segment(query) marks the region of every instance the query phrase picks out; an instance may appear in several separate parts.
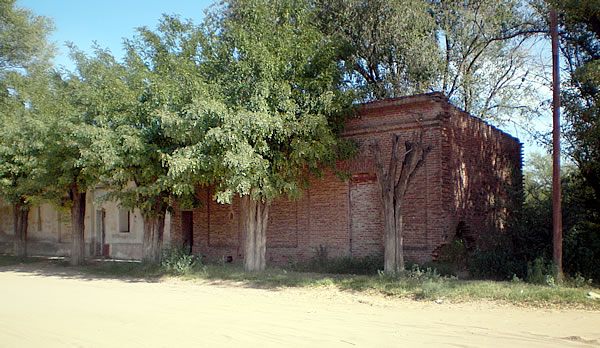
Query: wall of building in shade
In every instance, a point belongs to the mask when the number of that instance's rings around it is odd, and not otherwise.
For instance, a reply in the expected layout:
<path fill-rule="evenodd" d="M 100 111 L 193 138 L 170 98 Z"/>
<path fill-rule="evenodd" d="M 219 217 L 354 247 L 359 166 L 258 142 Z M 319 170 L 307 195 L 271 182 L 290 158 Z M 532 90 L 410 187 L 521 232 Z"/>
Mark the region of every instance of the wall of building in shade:
<path fill-rule="evenodd" d="M 86 194 L 86 208 L 84 225 L 85 251 L 86 257 L 97 258 L 132 259 L 141 259 L 142 255 L 143 227 L 143 217 L 138 209 L 132 211 L 119 207 L 117 202 L 103 200 L 102 198 L 107 192 L 100 187 Z M 71 243 L 72 229 L 69 210 L 65 208 L 60 208 L 49 203 L 44 203 L 31 208 L 28 218 L 27 245 L 27 254 L 35 256 L 69 256 L 71 252 Z M 14 219 L 12 207 L 4 202 L 0 201 L 0 253 L 13 253 L 14 228 L 13 223 Z M 170 224 L 168 215 L 165 231 L 165 240 L 170 240 Z"/>
<path fill-rule="evenodd" d="M 347 121 L 343 136 L 356 140 L 359 145 L 358 157 L 351 161 L 337 163 L 340 168 L 349 170 L 352 179 L 344 182 L 330 172 L 320 179 L 315 179 L 299 200 L 291 201 L 282 199 L 272 202 L 267 231 L 267 260 L 273 262 L 301 261 L 311 258 L 319 246 L 326 246 L 330 256 L 349 256 L 358 257 L 383 253 L 383 226 L 382 205 L 369 143 L 379 141 L 384 164 L 390 160 L 393 134 L 398 134 L 404 139 L 410 140 L 416 132 L 423 131 L 423 141 L 430 149 L 424 163 L 416 172 L 406 197 L 404 213 L 405 230 L 404 241 L 406 256 L 411 261 L 426 262 L 436 258 L 442 246 L 448 244 L 458 235 L 469 248 L 488 243 L 499 233 L 503 233 L 505 221 L 510 217 L 511 208 L 520 204 L 518 192 L 522 184 L 521 168 L 522 148 L 518 140 L 451 105 L 445 97 L 437 92 L 363 104 L 359 108 L 357 116 Z M 243 258 L 242 233 L 240 226 L 239 200 L 235 199 L 228 205 L 217 204 L 212 198 L 214 191 L 207 186 L 197 190 L 204 206 L 193 211 L 175 211 L 171 218 L 170 228 L 173 244 L 189 243 L 193 251 L 214 259 L 231 257 L 235 260 Z"/>

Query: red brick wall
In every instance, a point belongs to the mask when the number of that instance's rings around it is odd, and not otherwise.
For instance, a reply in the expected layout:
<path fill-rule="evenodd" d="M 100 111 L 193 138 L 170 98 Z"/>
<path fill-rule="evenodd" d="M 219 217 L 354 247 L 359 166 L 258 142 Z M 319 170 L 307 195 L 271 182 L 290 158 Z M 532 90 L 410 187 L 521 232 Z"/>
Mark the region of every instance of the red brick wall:
<path fill-rule="evenodd" d="M 267 233 L 267 261 L 286 262 L 312 258 L 315 247 L 326 246 L 330 256 L 353 256 L 357 257 L 383 253 L 383 221 L 379 189 L 376 181 L 369 143 L 379 141 L 384 163 L 389 161 L 393 134 L 400 134 L 403 140 L 412 138 L 416 131 L 424 129 L 424 142 L 431 148 L 422 167 L 418 170 L 407 193 L 404 216 L 405 226 L 404 242 L 407 259 L 419 262 L 430 261 L 442 245 L 453 239 L 459 221 L 465 222 L 474 230 L 490 229 L 485 223 L 497 215 L 484 200 L 491 196 L 500 197 L 501 187 L 506 179 L 507 167 L 517 165 L 520 173 L 520 145 L 517 140 L 454 108 L 440 94 L 428 94 L 366 104 L 361 107 L 357 117 L 348 121 L 344 135 L 360 143 L 359 157 L 349 163 L 339 163 L 350 171 L 353 180 L 344 183 L 330 172 L 321 179 L 315 179 L 299 201 L 280 200 L 272 202 Z M 194 250 L 211 258 L 231 256 L 235 259 L 243 257 L 239 219 L 239 202 L 235 199 L 232 205 L 221 205 L 211 199 L 213 192 L 203 187 L 199 193 L 204 206 L 194 211 Z M 180 213 L 176 211 L 172 219 L 171 232 L 174 243 L 181 241 Z M 465 169 L 468 173 L 468 180 L 463 180 Z"/>
<path fill-rule="evenodd" d="M 357 118 L 348 121 L 345 135 L 359 141 L 361 146 L 359 159 L 350 164 L 350 170 L 355 179 L 352 185 L 359 185 L 362 178 L 370 177 L 370 200 L 368 204 L 354 203 L 355 208 L 352 212 L 352 235 L 359 237 L 352 240 L 359 247 L 353 255 L 359 256 L 383 252 L 383 241 L 382 206 L 379 196 L 379 188 L 376 182 L 372 158 L 368 144 L 374 141 L 379 141 L 384 164 L 388 162 L 391 155 L 393 134 L 400 134 L 402 142 L 413 139 L 416 133 L 422 130 L 424 143 L 431 148 L 422 167 L 418 169 L 407 192 L 403 217 L 405 226 L 404 233 L 405 254 L 408 260 L 419 262 L 430 261 L 432 253 L 439 244 L 440 240 L 445 233 L 445 218 L 442 207 L 441 184 L 441 124 L 438 116 L 443 110 L 437 96 L 425 95 L 367 104 L 362 107 Z M 370 245 L 370 249 L 361 248 L 366 242 Z M 367 217 L 366 221 L 359 222 Z"/>
<path fill-rule="evenodd" d="M 383 215 L 379 187 L 374 175 L 370 174 L 358 174 L 353 176 L 349 194 L 350 208 L 349 220 L 350 236 L 350 253 L 354 256 L 360 257 L 375 254 L 382 254 L 384 250 L 383 241 Z"/>
<path fill-rule="evenodd" d="M 484 246 L 492 240 L 494 235 L 503 231 L 511 205 L 518 204 L 510 194 L 520 189 L 522 182 L 521 164 L 522 160 L 521 145 L 518 140 L 452 106 L 447 104 L 447 112 L 444 118 L 443 139 L 443 166 L 448 174 L 444 181 L 444 196 L 447 208 L 448 222 L 454 231 L 450 230 L 449 239 L 453 237 L 459 222 L 464 226 L 469 239 L 473 239 L 471 247 Z"/>

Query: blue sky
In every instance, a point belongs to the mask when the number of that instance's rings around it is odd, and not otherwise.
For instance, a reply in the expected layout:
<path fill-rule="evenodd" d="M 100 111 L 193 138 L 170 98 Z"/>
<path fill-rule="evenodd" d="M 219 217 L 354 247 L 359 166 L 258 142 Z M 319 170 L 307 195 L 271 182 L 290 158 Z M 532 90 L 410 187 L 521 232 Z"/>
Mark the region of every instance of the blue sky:
<path fill-rule="evenodd" d="M 30 10 L 37 15 L 41 15 L 53 19 L 56 28 L 49 39 L 55 43 L 58 50 L 55 61 L 57 66 L 63 66 L 72 71 L 73 65 L 68 57 L 68 50 L 65 46 L 65 42 L 69 41 L 89 53 L 95 40 L 101 48 L 109 48 L 116 57 L 122 57 L 123 53 L 122 46 L 123 38 L 132 38 L 135 33 L 135 28 L 146 26 L 152 30 L 156 27 L 162 14 L 178 14 L 184 19 L 190 19 L 199 24 L 204 19 L 204 12 L 214 1 L 210 0 L 87 0 L 17 0 L 17 5 Z"/>

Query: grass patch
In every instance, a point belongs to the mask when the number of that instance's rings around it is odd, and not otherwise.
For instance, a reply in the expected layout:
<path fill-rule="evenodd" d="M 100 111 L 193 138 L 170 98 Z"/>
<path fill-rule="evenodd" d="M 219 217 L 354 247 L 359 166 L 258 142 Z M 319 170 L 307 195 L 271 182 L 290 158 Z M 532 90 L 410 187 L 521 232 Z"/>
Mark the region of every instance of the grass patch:
<path fill-rule="evenodd" d="M 187 279 L 225 280 L 229 281 L 245 283 L 252 286 L 268 288 L 289 287 L 311 287 L 328 285 L 330 278 L 334 278 L 337 276 L 314 273 L 291 271 L 283 268 L 275 267 L 269 267 L 263 272 L 244 272 L 242 264 L 210 264 L 202 266 L 199 270 L 189 272 L 181 277 Z"/>
<path fill-rule="evenodd" d="M 543 308 L 548 307 L 577 308 L 600 310 L 600 301 L 586 297 L 589 291 L 599 291 L 588 283 L 578 287 L 564 286 L 551 286 L 532 284 L 521 281 L 510 281 L 460 280 L 455 277 L 442 275 L 431 269 L 421 269 L 416 265 L 409 271 L 396 275 L 332 274 L 297 271 L 290 268 L 269 267 L 263 272 L 244 272 L 242 265 L 225 263 L 211 264 L 196 263 L 183 274 L 179 270 L 159 265 L 140 262 L 99 262 L 75 268 L 79 271 L 98 276 L 120 278 L 157 279 L 165 277 L 175 277 L 179 279 L 192 280 L 230 281 L 239 283 L 243 286 L 266 288 L 299 287 L 334 287 L 343 291 L 351 291 L 385 295 L 390 297 L 420 300 L 433 300 L 442 299 L 447 302 L 493 301 L 517 305 Z M 0 266 L 49 262 L 57 266 L 70 267 L 66 261 L 51 261 L 41 258 L 30 257 L 24 258 L 0 255 Z"/>
<path fill-rule="evenodd" d="M 4 266 L 8 266 L 24 264 L 29 264 L 42 262 L 46 259 L 43 259 L 35 257 L 24 257 L 5 255 L 0 255 L 0 267 Z"/>
<path fill-rule="evenodd" d="M 167 271 L 159 266 L 140 263 L 104 263 L 82 268 L 85 272 L 105 276 L 145 278 L 176 277 L 180 279 L 192 280 L 196 279 L 239 282 L 244 286 L 267 288 L 298 287 L 334 287 L 344 291 L 351 291 L 380 294 L 392 297 L 420 300 L 434 300 L 441 299 L 450 302 L 490 301 L 542 308 L 548 307 L 577 308 L 600 310 L 600 301 L 588 298 L 586 293 L 596 290 L 592 287 L 552 287 L 521 282 L 507 282 L 472 280 L 460 280 L 454 277 L 442 276 L 430 269 L 424 270 L 416 268 L 399 275 L 361 275 L 302 272 L 276 267 L 269 267 L 263 272 L 244 272 L 241 264 L 213 264 L 199 265 L 184 274 Z"/>
<path fill-rule="evenodd" d="M 528 305 L 536 307 L 547 307 L 552 306 L 593 309 L 600 309 L 600 301 L 592 299 L 587 297 L 587 293 L 595 289 L 591 288 L 551 287 L 521 282 L 473 281 L 456 281 L 451 283 L 444 290 L 444 297 L 458 302 L 476 299 L 491 300 L 521 305 Z"/>
<path fill-rule="evenodd" d="M 98 262 L 98 263 L 82 266 L 81 270 L 86 273 L 103 276 L 119 278 L 143 278 L 156 279 L 167 275 L 158 265 L 136 262 Z"/>

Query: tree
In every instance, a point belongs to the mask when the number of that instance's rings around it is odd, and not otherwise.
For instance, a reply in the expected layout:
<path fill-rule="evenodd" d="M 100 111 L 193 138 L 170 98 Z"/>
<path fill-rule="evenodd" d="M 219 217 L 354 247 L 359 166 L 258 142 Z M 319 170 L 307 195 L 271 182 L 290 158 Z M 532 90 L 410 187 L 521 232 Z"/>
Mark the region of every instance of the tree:
<path fill-rule="evenodd" d="M 405 152 L 401 154 L 400 136 L 394 133 L 390 161 L 386 170 L 382 161 L 380 145 L 376 142 L 370 145 L 373 154 L 376 174 L 380 189 L 383 206 L 385 248 L 384 249 L 384 272 L 389 273 L 396 273 L 404 270 L 405 266 L 404 260 L 403 237 L 404 226 L 403 221 L 403 205 L 405 196 L 414 175 L 419 167 L 423 164 L 429 148 L 423 145 L 423 132 L 414 135 L 414 139 L 405 141 Z"/>
<path fill-rule="evenodd" d="M 247 272 L 264 270 L 266 263 L 266 233 L 270 202 L 278 197 L 296 198 L 309 183 L 311 175 L 318 175 L 326 168 L 333 165 L 342 152 L 344 144 L 335 131 L 341 129 L 341 111 L 350 104 L 338 87 L 342 78 L 335 59 L 340 50 L 317 29 L 314 9 L 306 0 L 287 0 L 269 1 L 263 0 L 241 1 L 226 1 L 210 13 L 204 27 L 207 37 L 202 56 L 207 78 L 214 90 L 203 98 L 194 101 L 188 112 L 189 131 L 196 136 L 197 143 L 177 150 L 169 160 L 172 177 L 196 177 L 206 185 L 214 183 L 216 187 L 215 200 L 225 203 L 238 196 L 241 201 L 241 218 L 244 241 L 244 265 Z"/>
<path fill-rule="evenodd" d="M 28 215 L 30 207 L 42 193 L 43 187 L 37 179 L 40 151 L 43 145 L 40 141 L 39 126 L 32 117 L 31 94 L 45 94 L 45 88 L 40 88 L 39 77 L 46 73 L 53 50 L 46 37 L 52 29 L 51 21 L 44 17 L 36 16 L 30 12 L 16 7 L 14 0 L 0 2 L 0 196 L 13 206 L 14 216 L 14 253 L 24 257 L 27 253 L 27 229 Z"/>
<path fill-rule="evenodd" d="M 319 22 L 322 30 L 330 39 L 342 41 L 345 49 L 339 59 L 342 66 L 346 68 L 347 88 L 357 92 L 359 101 L 368 101 L 432 91 L 442 91 L 455 105 L 472 114 L 499 124 L 513 122 L 519 117 L 526 120 L 540 114 L 539 81 L 543 73 L 543 66 L 535 66 L 529 48 L 532 36 L 543 31 L 543 26 L 533 15 L 532 9 L 520 0 L 486 1 L 482 0 L 468 1 L 414 0 L 407 1 L 315 0 L 315 5 L 319 10 Z"/>
<path fill-rule="evenodd" d="M 86 195 L 89 190 L 94 188 L 103 172 L 105 167 L 103 155 L 104 149 L 97 146 L 96 139 L 104 137 L 97 125 L 97 120 L 83 109 L 77 100 L 81 87 L 80 82 L 75 75 L 64 78 L 58 73 L 46 75 L 45 84 L 48 88 L 45 94 L 32 99 L 33 112 L 42 128 L 43 149 L 40 156 L 43 160 L 41 166 L 43 173 L 38 179 L 45 187 L 44 197 L 56 204 L 70 209 L 72 226 L 72 242 L 70 264 L 79 266 L 85 262 L 85 240 L 84 236 L 85 224 Z"/>
<path fill-rule="evenodd" d="M 358 90 L 359 99 L 364 101 L 379 100 L 427 91 L 432 82 L 438 76 L 438 64 L 440 56 L 435 34 L 435 24 L 429 12 L 429 6 L 425 0 L 396 1 L 380 0 L 353 0 L 349 1 L 335 0 L 315 0 L 315 6 L 318 10 L 321 30 L 328 36 L 342 44 L 344 48 L 340 57 L 341 64 L 346 68 L 349 88 Z"/>
<path fill-rule="evenodd" d="M 3 0 L 0 4 L 0 75 L 8 71 L 25 71 L 33 66 L 45 65 L 52 58 L 53 52 L 53 45 L 47 41 L 47 36 L 53 29 L 52 21 L 47 18 L 35 15 L 29 11 L 15 6 L 16 0 Z"/>
<path fill-rule="evenodd" d="M 562 133 L 567 143 L 566 150 L 571 159 L 577 164 L 579 174 L 574 181 L 579 187 L 577 191 L 584 200 L 586 213 L 578 223 L 577 240 L 589 242 L 582 254 L 588 254 L 588 259 L 593 260 L 595 255 L 600 255 L 595 241 L 600 223 L 600 115 L 598 105 L 600 98 L 600 2 L 596 0 L 587 2 L 559 1 L 546 1 L 558 14 L 560 42 L 563 55 L 566 59 L 567 70 L 570 77 L 561 94 L 564 116 L 566 124 Z"/>
<path fill-rule="evenodd" d="M 28 109 L 13 96 L 6 111 L 1 113 L 0 120 L 0 194 L 6 201 L 12 205 L 14 214 L 14 254 L 20 256 L 27 256 L 27 238 L 28 216 L 30 207 L 42 193 L 44 188 L 36 178 L 41 158 L 40 153 L 43 148 L 43 144 L 36 122 L 31 116 Z"/>
<path fill-rule="evenodd" d="M 167 175 L 170 168 L 165 158 L 186 143 L 186 134 L 181 134 L 180 120 L 186 113 L 193 99 L 204 91 L 202 80 L 198 67 L 198 42 L 202 33 L 190 22 L 182 22 L 176 17 L 164 16 L 156 32 L 140 27 L 137 36 L 125 42 L 127 54 L 124 62 L 120 63 L 106 50 L 97 49 L 94 57 L 87 57 L 77 50 L 72 51 L 78 64 L 81 87 L 78 101 L 89 117 L 95 119 L 103 135 L 93 139 L 94 148 L 101 154 L 106 167 L 100 181 L 111 191 L 105 198 L 117 200 L 121 206 L 132 209 L 140 209 L 144 220 L 143 259 L 152 262 L 158 262 L 162 250 L 165 216 L 175 202 L 195 204 L 194 187 L 182 182 L 170 181 Z"/>
<path fill-rule="evenodd" d="M 543 67 L 535 67 L 528 46 L 532 35 L 543 32 L 543 27 L 532 15 L 533 11 L 525 2 L 518 0 L 486 1 L 482 0 L 468 1 L 449 1 L 429 0 L 436 27 L 436 33 L 441 53 L 440 76 L 432 85 L 433 89 L 443 92 L 452 103 L 473 115 L 499 123 L 514 122 L 518 115 L 526 120 L 538 113 L 537 108 L 540 99 L 537 92 L 540 86 L 537 80 L 542 72 Z"/>
<path fill-rule="evenodd" d="M 548 155 L 533 154 L 528 161 L 524 174 L 524 203 L 521 210 L 517 214 L 517 220 L 511 224 L 512 243 L 506 246 L 506 250 L 513 250 L 515 258 L 513 265 L 521 265 L 520 269 L 510 270 L 520 276 L 526 276 L 527 264 L 541 258 L 547 261 L 552 260 L 553 253 L 552 228 L 552 157 Z M 594 193 L 592 188 L 585 183 L 576 164 L 567 162 L 566 166 L 561 166 L 562 192 L 562 207 L 564 239 L 564 271 L 574 277 L 578 274 L 586 278 L 597 279 L 600 273 L 596 266 L 600 257 L 599 226 L 593 221 L 598 221 L 598 213 L 594 208 Z"/>
<path fill-rule="evenodd" d="M 596 204 L 600 207 L 600 113 L 598 107 L 600 99 L 600 5 L 599 1 L 589 1 L 584 3 L 569 1 L 560 2 L 548 1 L 559 13 L 561 48 L 565 58 L 570 79 L 561 96 L 564 109 L 564 114 L 567 124 L 563 133 L 567 141 L 567 151 L 578 167 L 584 180 L 594 191 L 597 198 Z"/>
<path fill-rule="evenodd" d="M 168 135 L 181 132 L 179 120 L 185 115 L 193 100 L 202 96 L 206 88 L 197 65 L 199 54 L 199 45 L 203 35 L 193 23 L 180 21 L 177 17 L 164 16 L 156 33 L 140 27 L 138 40 L 127 42 L 127 56 L 125 65 L 131 77 L 128 83 L 136 92 L 138 102 L 135 115 L 130 115 L 124 123 L 120 121 L 116 124 L 127 125 L 136 130 L 134 134 L 124 135 L 128 137 L 133 136 L 141 146 L 127 149 L 120 153 L 120 158 L 126 159 L 118 167 L 121 174 L 120 184 L 122 189 L 128 180 L 135 182 L 135 186 L 121 191 L 117 197 L 127 205 L 141 209 L 144 219 L 144 241 L 143 254 L 145 259 L 158 261 L 162 247 L 165 216 L 175 202 L 185 206 L 193 207 L 198 203 L 195 195 L 195 187 L 187 184 L 170 181 L 168 176 L 169 166 L 166 157 L 189 142 Z M 119 131 L 119 135 L 123 140 L 123 135 Z M 131 81 L 136 81 L 133 87 Z"/>

